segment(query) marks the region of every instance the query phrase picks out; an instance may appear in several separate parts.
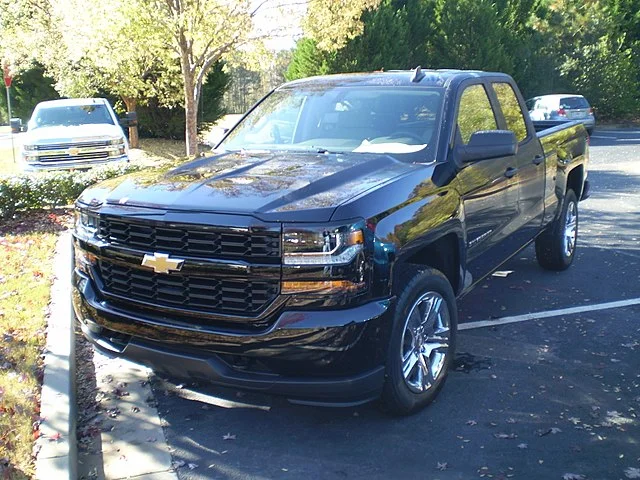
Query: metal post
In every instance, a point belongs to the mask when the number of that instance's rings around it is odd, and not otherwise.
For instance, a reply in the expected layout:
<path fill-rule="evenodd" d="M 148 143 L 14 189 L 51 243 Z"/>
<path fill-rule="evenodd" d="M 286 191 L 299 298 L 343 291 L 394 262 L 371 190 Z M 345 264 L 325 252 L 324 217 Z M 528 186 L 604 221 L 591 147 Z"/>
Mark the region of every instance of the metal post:
<path fill-rule="evenodd" d="M 6 86 L 7 105 L 8 113 L 8 122 L 10 130 L 11 141 L 12 149 L 13 162 L 16 163 L 15 153 L 14 136 L 13 131 L 11 126 L 11 122 L 12 114 L 11 110 L 10 87 Z"/>

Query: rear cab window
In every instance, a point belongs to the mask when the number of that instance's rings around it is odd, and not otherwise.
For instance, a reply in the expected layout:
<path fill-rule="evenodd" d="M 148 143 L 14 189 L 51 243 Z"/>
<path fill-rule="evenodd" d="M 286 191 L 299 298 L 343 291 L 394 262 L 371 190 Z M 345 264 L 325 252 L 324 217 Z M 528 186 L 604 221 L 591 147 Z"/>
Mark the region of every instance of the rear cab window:
<path fill-rule="evenodd" d="M 486 91 L 482 84 L 475 84 L 465 88 L 461 96 L 458 112 L 457 124 L 461 139 L 464 144 L 468 143 L 473 133 L 478 131 L 493 130 L 498 130 L 497 122 Z"/>
<path fill-rule="evenodd" d="M 495 92 L 506 123 L 506 128 L 514 133 L 519 144 L 527 138 L 527 128 L 523 113 L 515 93 L 511 85 L 505 82 L 494 82 L 492 85 Z"/>
<path fill-rule="evenodd" d="M 560 99 L 560 108 L 565 109 L 586 109 L 591 107 L 584 97 L 565 97 Z"/>

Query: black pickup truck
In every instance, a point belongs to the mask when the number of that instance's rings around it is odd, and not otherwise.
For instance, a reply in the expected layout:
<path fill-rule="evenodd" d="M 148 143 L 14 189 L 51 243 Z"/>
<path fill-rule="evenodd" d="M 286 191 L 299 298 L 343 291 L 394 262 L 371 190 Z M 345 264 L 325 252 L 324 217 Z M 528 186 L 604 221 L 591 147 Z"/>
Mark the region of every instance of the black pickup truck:
<path fill-rule="evenodd" d="M 541 267 L 560 271 L 571 265 L 576 249 L 579 200 L 587 197 L 588 141 L 584 126 L 572 122 L 537 132 L 513 79 L 501 73 L 445 70 L 419 70 L 316 77 L 288 83 L 269 94 L 233 128 L 209 157 L 111 180 L 88 189 L 77 200 L 74 236 L 75 266 L 72 292 L 75 312 L 85 335 L 103 351 L 133 359 L 172 377 L 207 380 L 217 385 L 275 393 L 301 403 L 354 405 L 381 397 L 387 410 L 400 414 L 412 413 L 429 403 L 442 387 L 454 358 L 457 324 L 456 299 L 532 241 Z"/>

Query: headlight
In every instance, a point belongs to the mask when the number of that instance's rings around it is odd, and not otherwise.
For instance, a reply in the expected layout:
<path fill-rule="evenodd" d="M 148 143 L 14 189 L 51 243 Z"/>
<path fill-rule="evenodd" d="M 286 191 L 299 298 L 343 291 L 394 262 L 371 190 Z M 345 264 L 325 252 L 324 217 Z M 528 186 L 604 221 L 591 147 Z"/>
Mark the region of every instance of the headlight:
<path fill-rule="evenodd" d="M 109 140 L 108 144 L 111 145 L 123 145 L 125 142 L 123 137 L 117 137 L 119 138 L 114 138 L 110 140 Z"/>
<path fill-rule="evenodd" d="M 283 234 L 283 264 L 288 265 L 338 265 L 350 263 L 363 249 L 364 237 L 363 230 L 354 225 L 346 226 L 323 227 L 309 226 L 303 227 L 285 226 Z"/>
<path fill-rule="evenodd" d="M 355 297 L 367 291 L 369 264 L 364 226 L 364 221 L 352 224 L 324 225 L 283 225 L 283 277 L 281 290 L 282 294 L 306 294 L 327 299 L 327 295 Z"/>
<path fill-rule="evenodd" d="M 37 150 L 37 146 L 35 145 L 33 145 L 23 144 L 22 149 L 25 151 L 33 151 Z"/>
<path fill-rule="evenodd" d="M 89 212 L 85 210 L 81 210 L 77 209 L 75 212 L 75 230 L 78 235 L 82 237 L 91 237 L 95 236 L 98 231 L 99 225 L 99 218 L 96 214 Z"/>

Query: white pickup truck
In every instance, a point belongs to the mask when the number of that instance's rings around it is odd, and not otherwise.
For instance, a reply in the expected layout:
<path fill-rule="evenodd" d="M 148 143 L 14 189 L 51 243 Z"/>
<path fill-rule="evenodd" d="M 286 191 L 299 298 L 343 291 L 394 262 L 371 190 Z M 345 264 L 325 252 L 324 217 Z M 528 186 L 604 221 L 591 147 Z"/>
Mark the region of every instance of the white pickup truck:
<path fill-rule="evenodd" d="M 117 117 L 107 100 L 102 98 L 82 98 L 78 99 L 64 99 L 41 102 L 35 108 L 27 126 L 27 132 L 23 137 L 21 157 L 25 171 L 33 171 L 57 169 L 87 168 L 106 163 L 129 161 L 128 143 Z"/>

